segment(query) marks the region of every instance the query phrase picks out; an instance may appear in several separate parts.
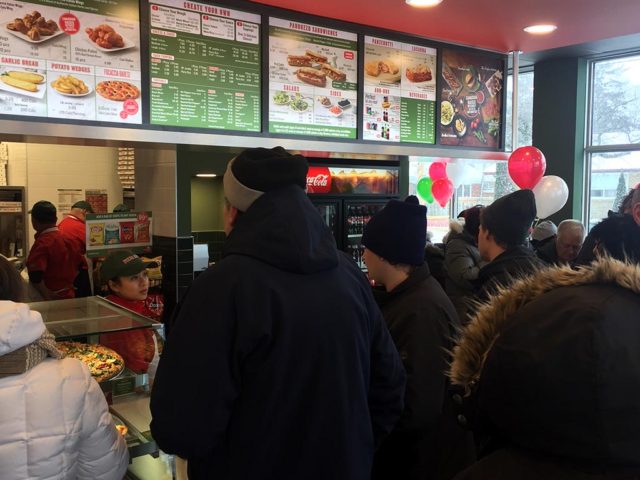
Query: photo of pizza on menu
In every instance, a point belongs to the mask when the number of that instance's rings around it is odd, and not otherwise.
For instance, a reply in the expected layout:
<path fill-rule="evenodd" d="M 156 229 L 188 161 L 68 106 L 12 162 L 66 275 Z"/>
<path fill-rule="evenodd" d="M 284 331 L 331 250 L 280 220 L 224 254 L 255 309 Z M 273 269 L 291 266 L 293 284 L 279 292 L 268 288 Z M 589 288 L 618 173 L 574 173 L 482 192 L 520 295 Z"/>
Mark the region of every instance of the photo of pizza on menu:
<path fill-rule="evenodd" d="M 487 56 L 445 49 L 442 58 L 440 97 L 440 144 L 449 145 L 486 148 L 499 148 L 501 143 L 504 72 L 504 60 L 496 56 Z"/>

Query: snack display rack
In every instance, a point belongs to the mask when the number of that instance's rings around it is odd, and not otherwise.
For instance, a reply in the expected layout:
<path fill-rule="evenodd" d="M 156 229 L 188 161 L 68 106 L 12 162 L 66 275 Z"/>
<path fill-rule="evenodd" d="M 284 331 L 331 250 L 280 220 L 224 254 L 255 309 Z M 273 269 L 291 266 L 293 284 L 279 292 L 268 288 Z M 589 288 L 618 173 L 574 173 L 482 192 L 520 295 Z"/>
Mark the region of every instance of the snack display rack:
<path fill-rule="evenodd" d="M 174 458 L 161 452 L 151 436 L 150 429 L 151 414 L 149 409 L 150 379 L 148 373 L 136 373 L 127 368 L 125 363 L 125 369 L 114 378 L 100 382 L 115 423 L 127 426 L 125 439 L 129 448 L 130 465 L 126 478 L 144 480 L 149 479 L 174 480 L 176 476 Z M 153 329 L 160 337 L 164 339 L 164 329 L 162 323 L 149 319 L 115 304 L 101 297 L 94 296 L 83 298 L 29 303 L 30 308 L 41 313 L 47 329 L 55 336 L 57 341 L 70 340 L 92 344 L 99 343 L 101 334 L 130 331 L 140 329 Z"/>

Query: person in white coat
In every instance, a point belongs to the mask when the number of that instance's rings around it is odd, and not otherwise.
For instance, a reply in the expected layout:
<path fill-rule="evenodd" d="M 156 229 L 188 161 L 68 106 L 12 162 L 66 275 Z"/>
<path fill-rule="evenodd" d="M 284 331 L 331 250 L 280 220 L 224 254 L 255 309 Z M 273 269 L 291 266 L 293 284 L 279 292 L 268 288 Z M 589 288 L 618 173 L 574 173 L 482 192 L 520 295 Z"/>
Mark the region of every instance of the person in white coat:
<path fill-rule="evenodd" d="M 107 480 L 122 480 L 128 465 L 128 453 L 124 439 L 116 430 L 102 391 L 85 366 L 76 359 L 66 358 L 56 349 L 54 338 L 46 329 L 40 313 L 30 310 L 28 305 L 4 300 L 0 304 L 0 479 L 5 480 L 74 480 L 78 479 Z"/>

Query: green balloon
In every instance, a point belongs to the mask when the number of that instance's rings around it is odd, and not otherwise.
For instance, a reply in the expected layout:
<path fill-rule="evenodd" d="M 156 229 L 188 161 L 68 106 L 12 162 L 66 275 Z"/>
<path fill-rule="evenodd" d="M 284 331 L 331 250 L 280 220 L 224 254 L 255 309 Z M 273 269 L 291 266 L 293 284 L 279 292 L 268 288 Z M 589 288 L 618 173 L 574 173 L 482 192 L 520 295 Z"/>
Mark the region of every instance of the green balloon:
<path fill-rule="evenodd" d="M 422 177 L 418 182 L 416 188 L 418 195 L 425 201 L 430 204 L 434 202 L 434 198 L 432 194 L 432 185 L 433 183 L 430 177 Z"/>

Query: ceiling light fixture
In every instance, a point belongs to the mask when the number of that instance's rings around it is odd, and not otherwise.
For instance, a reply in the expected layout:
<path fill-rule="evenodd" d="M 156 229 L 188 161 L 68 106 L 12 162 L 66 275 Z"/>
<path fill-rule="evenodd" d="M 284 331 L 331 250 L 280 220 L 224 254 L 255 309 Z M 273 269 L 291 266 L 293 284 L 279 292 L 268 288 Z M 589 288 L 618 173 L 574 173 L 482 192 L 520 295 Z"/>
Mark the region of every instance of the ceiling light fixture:
<path fill-rule="evenodd" d="M 526 26 L 523 30 L 528 33 L 533 34 L 548 34 L 554 32 L 557 28 L 557 26 L 552 24 L 540 24 L 536 25 Z"/>
<path fill-rule="evenodd" d="M 197 176 L 195 177 L 206 178 L 212 178 L 217 177 L 217 174 L 211 173 L 200 173 L 195 175 Z"/>
<path fill-rule="evenodd" d="M 411 6 L 416 7 L 433 7 L 439 5 L 444 0 L 405 0 L 406 3 Z"/>

